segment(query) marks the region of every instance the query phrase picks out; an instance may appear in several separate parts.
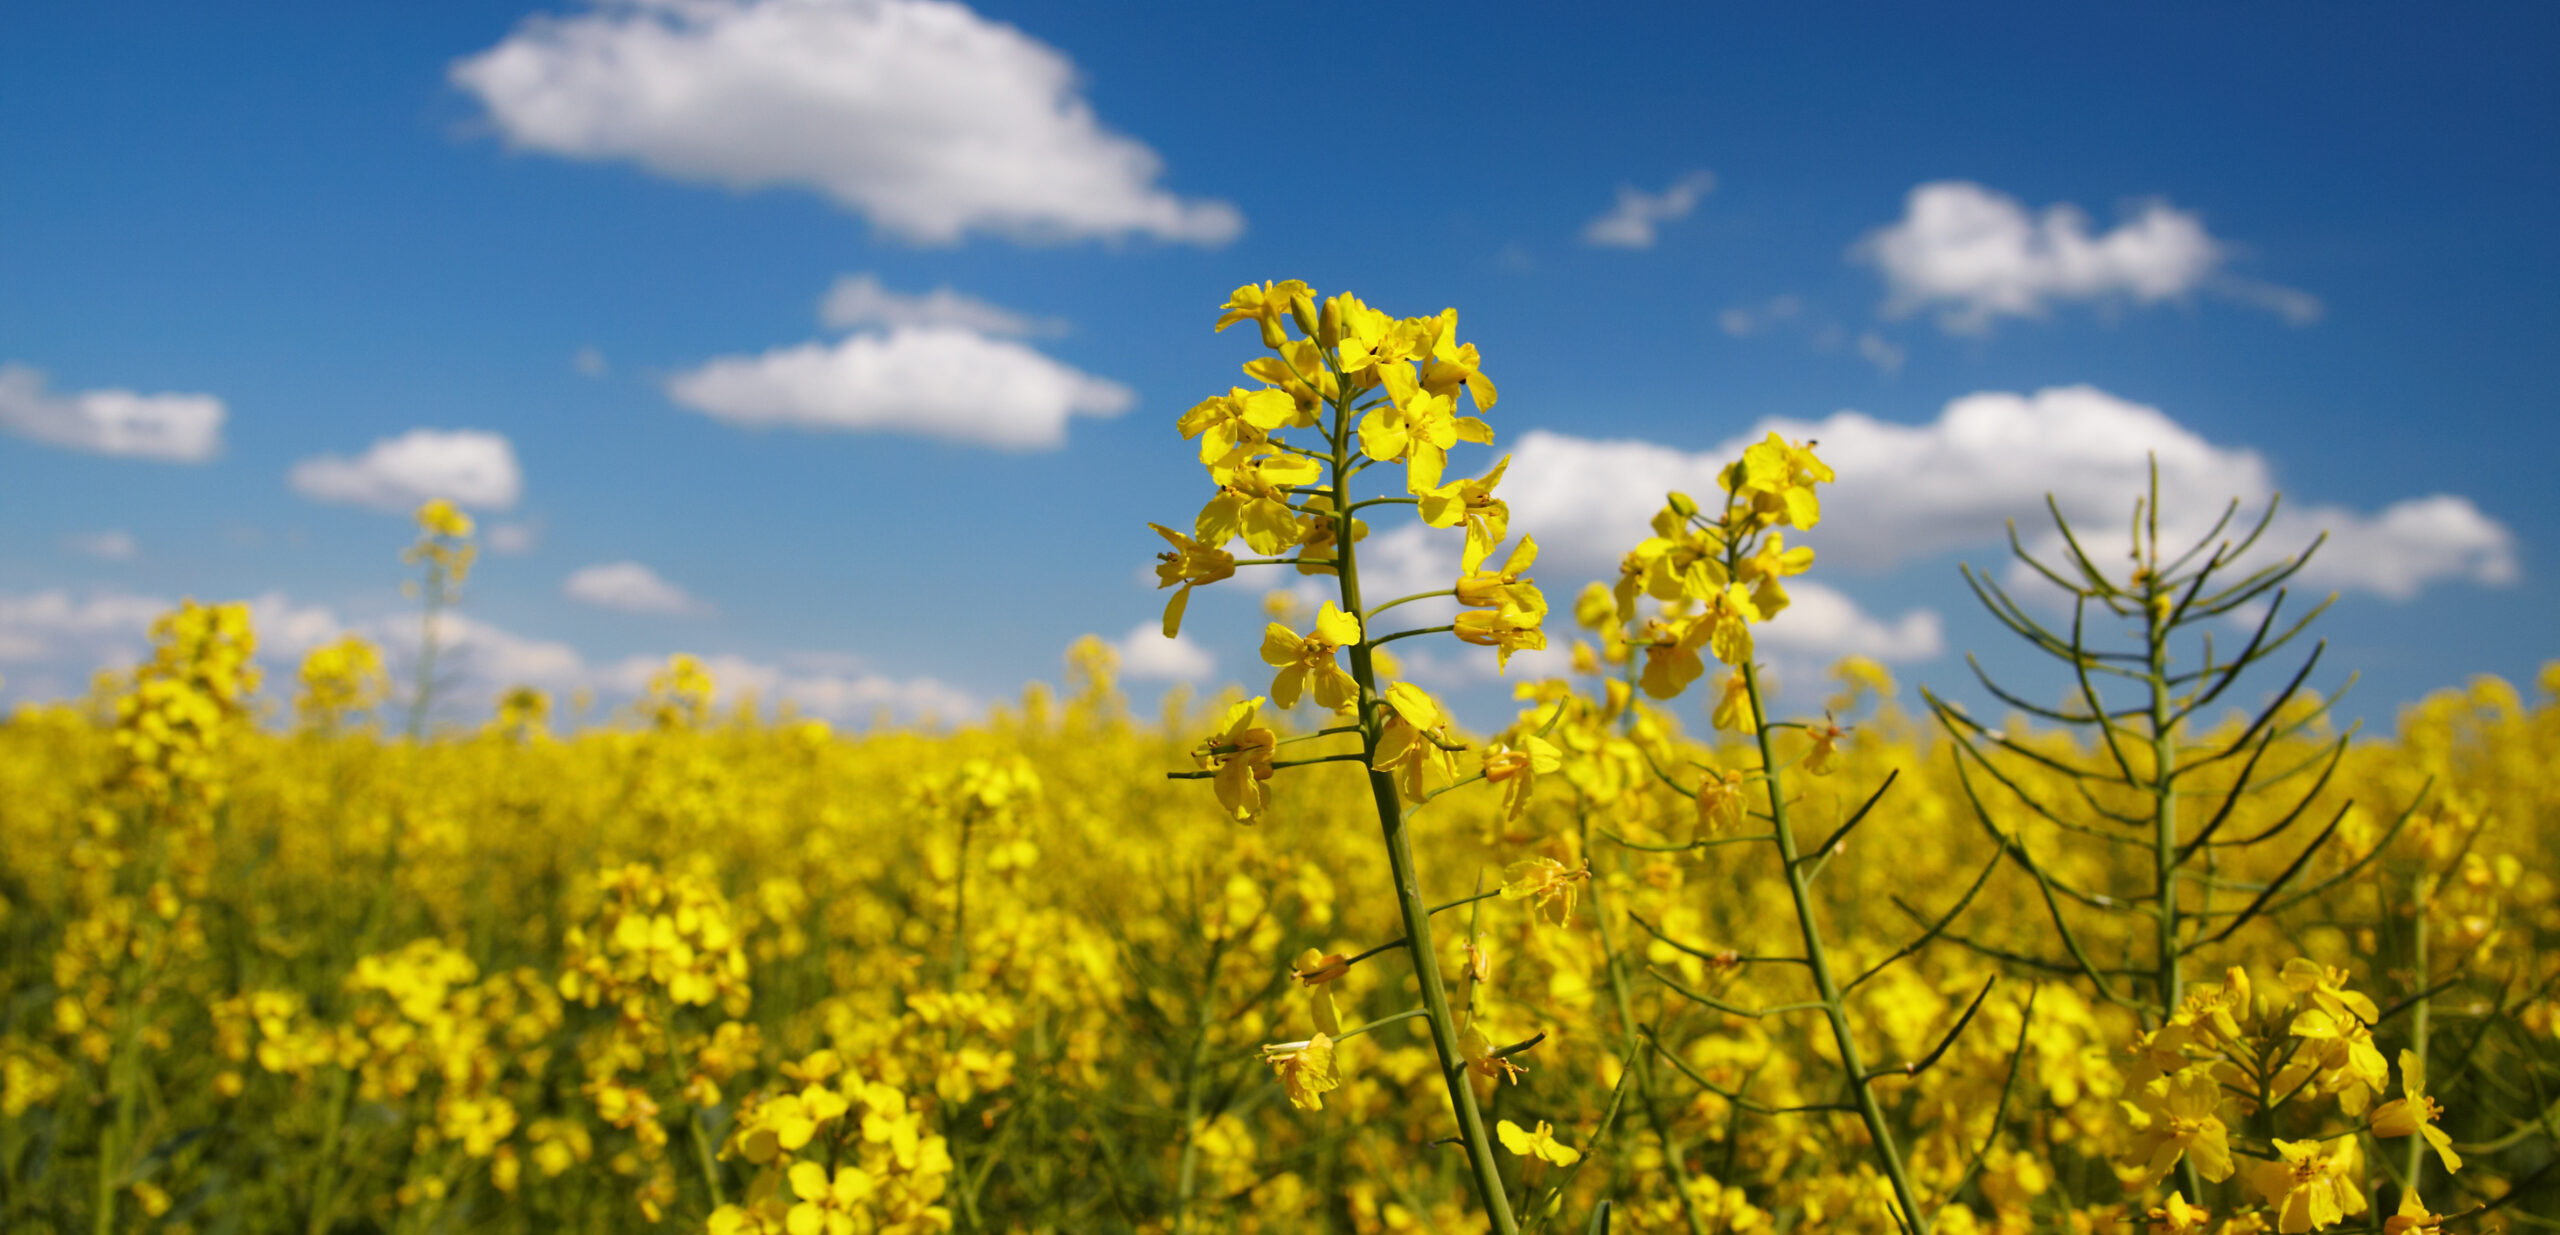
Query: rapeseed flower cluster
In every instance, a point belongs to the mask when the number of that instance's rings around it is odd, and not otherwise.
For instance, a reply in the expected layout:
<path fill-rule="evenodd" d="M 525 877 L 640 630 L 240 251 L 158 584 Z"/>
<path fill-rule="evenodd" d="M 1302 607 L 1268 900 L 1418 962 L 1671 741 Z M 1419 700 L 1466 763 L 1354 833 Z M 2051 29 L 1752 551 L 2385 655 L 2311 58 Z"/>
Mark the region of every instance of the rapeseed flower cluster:
<path fill-rule="evenodd" d="M 1167 698 L 1161 718 L 1134 718 L 1102 640 L 1071 649 L 1062 690 L 1038 686 L 967 727 L 849 732 L 725 696 L 703 661 L 674 660 L 627 713 L 579 729 L 535 689 L 508 690 L 485 727 L 437 727 L 427 677 L 394 690 L 370 645 L 331 644 L 262 682 L 246 610 L 189 604 L 158 626 L 149 658 L 83 703 L 21 707 L 0 728 L 0 1228 L 10 1231 L 1338 1232 L 2095 1232 L 2520 1231 L 2560 1213 L 2548 1095 L 2560 1092 L 2559 666 L 2523 690 L 2486 678 L 2409 708 L 2392 736 L 2349 739 L 2282 677 L 2245 712 L 2187 707 L 2235 657 L 2176 640 L 2194 622 L 2267 621 L 2258 649 L 2285 637 L 2277 596 L 2230 597 L 2142 530 L 2133 565 L 2062 563 L 2081 622 L 1987 599 L 2060 664 L 2057 691 L 2007 689 L 2006 716 L 1972 716 L 1858 660 L 1777 686 L 1765 629 L 1809 570 L 1834 477 L 1817 444 L 1765 438 L 1739 453 L 1704 500 L 1672 494 L 1615 577 L 1574 592 L 1555 677 L 1524 675 L 1550 612 L 1490 444 L 1495 389 L 1449 313 L 1404 319 L 1277 282 L 1240 289 L 1219 312 L 1262 350 L 1175 429 L 1210 480 L 1200 516 L 1156 539 L 1176 624 L 1190 594 L 1266 564 L 1308 596 L 1271 606 L 1249 690 Z M 1391 662 L 1395 642 L 1440 637 L 1513 680 L 1518 714 L 1483 733 Z M 1440 540 L 1448 571 L 1418 598 L 1361 594 L 1366 524 L 1400 513 Z M 450 607 L 471 567 L 467 521 L 431 508 L 421 524 L 421 601 Z"/>

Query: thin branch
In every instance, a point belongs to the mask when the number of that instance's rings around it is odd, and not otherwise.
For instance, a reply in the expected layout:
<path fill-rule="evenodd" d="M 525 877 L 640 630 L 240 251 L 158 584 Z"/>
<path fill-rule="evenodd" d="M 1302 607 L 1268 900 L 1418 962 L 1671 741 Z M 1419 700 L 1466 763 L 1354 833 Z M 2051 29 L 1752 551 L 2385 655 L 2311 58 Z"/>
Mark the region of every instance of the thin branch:
<path fill-rule="evenodd" d="M 1857 1079 L 1863 1085 L 1888 1076 L 1916 1077 L 1939 1061 L 1974 1017 L 1997 983 L 1998 977 L 1995 973 L 1986 982 L 1982 989 L 1934 1049 L 1919 1060 L 1873 1069 Z"/>
<path fill-rule="evenodd" d="M 1857 810 L 1848 819 L 1814 850 L 1797 858 L 1798 865 L 1825 860 L 1867 816 L 1898 778 L 1900 769 L 1893 770 Z"/>
<path fill-rule="evenodd" d="M 1844 996 L 1892 965 L 1914 954 L 1941 935 L 1987 883 L 1989 875 L 1998 868 L 2003 855 L 1995 852 L 1991 859 L 1950 909 L 1920 935 L 1889 956 L 1878 962 L 1852 979 L 1840 989 Z"/>

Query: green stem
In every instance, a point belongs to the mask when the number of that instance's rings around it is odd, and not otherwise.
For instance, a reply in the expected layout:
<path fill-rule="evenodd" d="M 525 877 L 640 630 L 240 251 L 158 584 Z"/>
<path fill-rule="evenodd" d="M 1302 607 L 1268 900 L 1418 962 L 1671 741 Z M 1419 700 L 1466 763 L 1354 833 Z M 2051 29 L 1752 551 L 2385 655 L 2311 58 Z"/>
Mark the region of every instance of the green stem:
<path fill-rule="evenodd" d="M 1773 743 L 1754 666 L 1746 659 L 1740 668 L 1751 707 L 1757 744 L 1763 767 L 1773 835 L 1799 924 L 1807 960 L 1847 1078 L 1852 1102 L 1870 1134 L 1876 1156 L 1894 1189 L 1906 1227 L 1916 1235 L 1929 1235 L 1932 1223 L 1921 1207 L 1884 1114 L 1870 1084 L 1817 923 L 1808 876 L 1801 863 L 1787 815 L 1787 799 L 1781 787 Z"/>
<path fill-rule="evenodd" d="M 435 623 L 444 598 L 443 573 L 441 567 L 430 563 L 424 587 L 419 654 L 407 727 L 408 738 L 414 743 L 422 739 L 432 695 L 434 666 L 438 649 Z"/>
<path fill-rule="evenodd" d="M 354 1086 L 351 1071 L 333 1068 L 325 1101 L 323 1131 L 310 1208 L 306 1224 L 307 1235 L 326 1235 L 333 1223 L 334 1195 L 336 1191 L 340 1142 L 348 1105 L 352 1099 Z"/>
<path fill-rule="evenodd" d="M 1382 613 L 1401 605 L 1431 598 L 1452 596 L 1456 595 L 1456 588 L 1450 588 L 1413 594 L 1382 603 L 1363 616 L 1364 623 Z"/>
<path fill-rule="evenodd" d="M 2432 875 L 2422 870 L 2414 886 L 2413 986 L 2420 992 L 2413 1009 L 2410 1050 L 2424 1068 L 2429 1049 L 2431 1000 L 2426 994 L 2430 981 L 2429 948 L 2430 937 L 2429 922 Z M 2420 1184 L 2427 1146 L 2424 1136 L 2411 1135 L 2405 1151 L 2404 1192 L 2414 1194 Z"/>
<path fill-rule="evenodd" d="M 1708 1235 L 1691 1194 L 1687 1167 L 1653 1090 L 1649 1056 L 1642 1047 L 1623 959 L 1614 945 L 1601 878 L 1595 873 L 1588 886 L 1592 913 L 1603 952 L 1611 992 L 1625 1041 L 1620 1053 L 1623 1066 L 1631 1070 L 1638 1095 L 1662 1152 L 1666 1174 L 1670 1176 L 1690 1235 Z M 1584 816 L 1583 852 L 1589 853 L 1589 824 Z"/>
<path fill-rule="evenodd" d="M 954 907 L 946 986 L 947 991 L 957 993 L 967 970 L 966 899 L 966 861 L 971 835 L 972 811 L 964 806 L 960 814 L 955 870 Z"/>
<path fill-rule="evenodd" d="M 1209 961 L 1195 1001 L 1195 1030 L 1185 1071 L 1184 1141 L 1179 1163 L 1173 1225 L 1174 1235 L 1186 1235 L 1194 1229 L 1190 1209 L 1195 1190 L 1202 1101 L 1202 1082 L 1206 1069 L 1206 1056 L 1212 1025 L 1214 980 L 1224 949 L 1223 939 L 1212 947 Z"/>
<path fill-rule="evenodd" d="M 1517 1235 L 1518 1229 L 1501 1176 L 1493 1142 L 1475 1099 L 1455 1017 L 1451 1011 L 1433 945 L 1429 907 L 1423 899 L 1404 809 L 1392 776 L 1374 769 L 1374 758 L 1384 724 L 1374 703 L 1379 697 L 1373 666 L 1372 642 L 1366 640 L 1349 648 L 1352 673 L 1357 685 L 1363 748 L 1372 765 L 1368 775 L 1387 853 L 1391 877 L 1434 1046 L 1458 1126 L 1459 1136 L 1493 1235 Z M 1331 434 L 1334 507 L 1337 511 L 1336 568 L 1343 612 L 1363 613 L 1348 490 L 1350 475 L 1350 381 L 1341 379 Z"/>

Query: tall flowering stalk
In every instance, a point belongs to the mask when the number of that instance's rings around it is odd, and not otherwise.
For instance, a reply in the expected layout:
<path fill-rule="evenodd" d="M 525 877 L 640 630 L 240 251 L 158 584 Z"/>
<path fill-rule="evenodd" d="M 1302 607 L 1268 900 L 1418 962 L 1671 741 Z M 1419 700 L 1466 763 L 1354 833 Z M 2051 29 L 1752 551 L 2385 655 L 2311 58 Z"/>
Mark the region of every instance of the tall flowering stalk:
<path fill-rule="evenodd" d="M 1297 1105 L 1313 1110 L 1339 1081 L 1335 1049 L 1340 1040 L 1416 1014 L 1427 1021 L 1460 1143 L 1491 1229 L 1506 1235 L 1517 1230 L 1489 1131 L 1468 1075 L 1508 1076 L 1510 1052 L 1489 1042 L 1466 1004 L 1453 1005 L 1439 965 L 1411 837 L 1411 810 L 1462 784 L 1482 779 L 1509 780 L 1515 793 L 1537 770 L 1533 752 L 1482 751 L 1478 771 L 1462 776 L 1448 712 L 1417 685 L 1380 680 L 1391 668 L 1383 644 L 1437 633 L 1495 649 L 1503 662 L 1516 650 L 1543 648 L 1546 601 L 1525 574 L 1537 552 L 1526 536 L 1494 568 L 1487 562 L 1508 536 L 1508 507 L 1494 494 L 1503 466 L 1479 478 L 1445 479 L 1450 450 L 1462 442 L 1490 444 L 1493 432 L 1482 419 L 1457 414 L 1462 398 L 1487 411 L 1498 397 L 1473 345 L 1457 342 L 1455 309 L 1426 317 L 1396 319 L 1345 293 L 1318 303 L 1306 284 L 1291 280 L 1239 288 L 1224 307 L 1217 329 L 1250 322 L 1271 354 L 1244 366 L 1263 385 L 1204 400 L 1179 420 L 1217 489 L 1187 533 L 1153 524 L 1171 548 L 1159 558 L 1160 585 L 1179 588 L 1164 611 L 1164 634 L 1175 636 L 1193 589 L 1227 579 L 1243 566 L 1284 566 L 1337 580 L 1339 603 L 1327 603 L 1308 633 L 1275 623 L 1267 629 L 1261 655 L 1277 671 L 1268 700 L 1286 708 L 1308 699 L 1336 713 L 1335 723 L 1287 740 L 1257 722 L 1265 697 L 1237 704 L 1219 733 L 1194 750 L 1199 770 L 1176 776 L 1212 779 L 1219 802 L 1235 822 L 1251 823 L 1269 807 L 1275 772 L 1316 763 L 1356 762 L 1366 768 L 1404 933 L 1401 944 L 1415 971 L 1422 1007 L 1347 1031 L 1324 1022 L 1310 1040 L 1269 1048 L 1269 1059 Z M 1356 547 L 1367 531 L 1357 512 L 1395 504 L 1412 507 L 1426 526 L 1456 530 L 1465 537 L 1460 576 L 1450 587 L 1372 604 L 1364 597 Z M 1461 610 L 1450 623 L 1377 634 L 1374 621 L 1399 605 L 1453 597 Z M 1403 463 L 1404 492 L 1365 497 L 1356 479 L 1374 466 Z M 1287 742 L 1355 738 L 1359 748 L 1299 758 L 1277 757 Z M 1314 965 L 1298 976 L 1311 987 L 1338 977 L 1348 962 Z M 1238 560 L 1226 547 L 1239 538 L 1256 557 Z M 1471 962 L 1469 985 L 1483 979 Z"/>
<path fill-rule="evenodd" d="M 1649 536 L 1626 555 L 1611 596 L 1594 598 L 1594 608 L 1611 608 L 1639 690 L 1655 700 L 1675 697 L 1706 675 L 1709 658 L 1728 667 L 1711 714 L 1715 727 L 1748 736 L 1753 746 L 1744 766 L 1708 769 L 1694 789 L 1656 765 L 1656 775 L 1696 802 L 1702 834 L 1724 833 L 1754 818 L 1768 831 L 1735 836 L 1705 835 L 1682 850 L 1759 840 L 1774 849 L 1795 912 L 1800 953 L 1731 958 L 1732 963 L 1799 966 L 1811 979 L 1813 998 L 1753 1009 L 1725 1002 L 1655 973 L 1682 997 L 1718 1012 L 1754 1019 L 1796 1014 L 1819 1015 L 1829 1031 L 1843 1077 L 1842 1099 L 1796 1107 L 1769 1107 L 1713 1084 L 1668 1049 L 1660 1057 L 1739 1109 L 1764 1115 L 1828 1111 L 1854 1113 L 1864 1124 L 1875 1165 L 1892 1190 L 1894 1222 L 1904 1230 L 1928 1235 L 1934 1209 L 1919 1198 L 1897 1133 L 1874 1089 L 1881 1079 L 1913 1077 L 1941 1059 L 1990 993 L 1986 984 L 1933 1051 L 1913 1062 L 1870 1067 L 1854 1028 L 1848 996 L 1860 984 L 1925 945 L 1928 934 L 1846 982 L 1836 968 L 1812 885 L 1893 782 L 1890 776 L 1830 835 L 1808 850 L 1796 834 L 1789 813 L 1799 796 L 1787 784 L 1795 774 L 1821 777 L 1832 773 L 1844 730 L 1827 718 L 1818 724 L 1772 721 L 1752 628 L 1789 607 L 1785 580 L 1811 568 L 1813 551 L 1786 543 L 1786 529 L 1810 530 L 1821 517 L 1817 486 L 1834 480 L 1834 472 L 1805 445 L 1772 434 L 1719 472 L 1723 503 L 1709 510 L 1685 494 L 1671 493 Z M 1807 741 L 1782 760 L 1777 735 L 1799 730 Z M 1654 931 L 1665 943 L 1696 955 L 1711 953 Z M 1652 616 L 1639 608 L 1647 597 L 1660 605 Z"/>

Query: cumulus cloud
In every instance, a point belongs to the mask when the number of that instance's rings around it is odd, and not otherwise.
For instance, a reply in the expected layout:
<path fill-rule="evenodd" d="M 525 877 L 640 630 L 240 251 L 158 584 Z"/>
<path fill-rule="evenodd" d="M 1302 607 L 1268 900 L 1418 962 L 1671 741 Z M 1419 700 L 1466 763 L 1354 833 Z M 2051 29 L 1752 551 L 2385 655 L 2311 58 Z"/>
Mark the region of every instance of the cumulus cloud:
<path fill-rule="evenodd" d="M 95 669 L 128 667 L 147 653 L 149 624 L 174 606 L 167 598 L 106 590 L 81 595 L 57 588 L 27 595 L 0 594 L 0 665 L 8 666 L 8 693 L 22 699 L 80 695 Z M 666 656 L 634 656 L 603 663 L 591 662 L 570 643 L 522 634 L 447 609 L 435 615 L 438 711 L 454 715 L 483 715 L 500 692 L 520 684 L 557 692 L 591 689 L 611 701 L 634 699 L 666 661 Z M 803 714 L 859 725 L 885 714 L 903 720 L 966 721 L 984 710 L 975 695 L 929 676 L 895 677 L 866 669 L 856 657 L 818 655 L 793 657 L 777 664 L 729 654 L 703 656 L 725 703 L 751 692 L 768 706 L 788 703 Z M 395 681 L 410 681 L 422 616 L 413 610 L 348 621 L 328 607 L 299 602 L 272 591 L 248 601 L 271 697 L 292 691 L 291 666 L 312 649 L 349 633 L 380 645 Z"/>
<path fill-rule="evenodd" d="M 0 429 L 43 444 L 98 454 L 181 463 L 201 463 L 221 452 L 221 428 L 227 413 L 223 401 L 211 395 L 166 393 L 146 395 L 123 389 L 100 389 L 67 394 L 50 393 L 43 372 L 15 362 L 0 364 Z"/>
<path fill-rule="evenodd" d="M 2146 202 L 2114 228 L 2099 234 L 2079 207 L 2058 203 L 2037 214 L 2009 196 L 1963 180 L 1916 185 L 1907 196 L 1902 220 L 1869 233 L 1851 250 L 1852 259 L 1875 265 L 1888 286 L 1884 314 L 1895 318 L 1934 308 L 1940 326 L 1952 333 L 1983 334 L 2000 316 L 2043 318 L 2055 304 L 2074 302 L 2158 304 L 2206 290 L 2277 312 L 2296 324 L 2317 318 L 2320 303 L 2308 293 L 2220 275 L 2231 249 L 2208 233 L 2199 217 L 2158 200 Z"/>
<path fill-rule="evenodd" d="M 2259 453 L 2212 443 L 2159 410 L 2083 385 L 2026 393 L 1982 392 L 1954 399 L 1927 425 L 1901 425 L 1846 410 L 1816 421 L 1772 417 L 1711 450 L 1694 453 L 1643 441 L 1586 439 L 1536 430 L 1522 437 L 1503 487 L 1517 527 L 1533 528 L 1551 552 L 1586 566 L 1608 567 L 1638 537 L 1667 490 L 1713 495 L 1716 467 L 1771 430 L 1795 440 L 1816 439 L 1841 482 L 1824 495 L 1823 523 L 1809 537 L 1829 563 L 1880 569 L 1954 550 L 2001 545 L 2010 519 L 2035 536 L 2048 491 L 2074 525 L 2110 529 L 2122 521 L 2147 483 L 2148 458 L 2158 459 L 2163 509 L 2173 517 L 2163 534 L 2196 533 L 2235 496 L 2254 509 L 2277 491 L 2272 470 Z M 2441 494 L 2397 502 L 2373 514 L 2338 505 L 2282 506 L 2267 547 L 2290 552 L 2325 530 L 2332 540 L 2302 578 L 2304 584 L 2407 598 L 2442 580 L 2499 586 L 2518 577 L 2516 537 L 2465 497 Z"/>
<path fill-rule="evenodd" d="M 1135 395 L 1125 386 L 1081 372 L 1021 344 L 950 326 L 900 326 L 883 333 L 859 333 L 831 343 L 814 341 L 749 356 L 722 356 L 670 380 L 667 392 L 677 403 L 736 424 L 901 433 L 1015 450 L 1054 449 L 1063 445 L 1070 416 L 1112 417 L 1132 407 Z"/>
<path fill-rule="evenodd" d="M 705 612 L 709 608 L 644 564 L 629 561 L 593 565 L 574 572 L 564 581 L 563 593 L 570 598 L 590 605 L 629 613 L 681 615 Z"/>
<path fill-rule="evenodd" d="M 431 498 L 444 498 L 465 506 L 502 509 L 513 505 L 521 495 L 521 473 L 509 439 L 497 433 L 484 431 L 415 429 L 395 437 L 379 439 L 360 457 L 324 455 L 302 460 L 291 469 L 290 482 L 294 490 L 314 500 L 404 512 Z"/>
<path fill-rule="evenodd" d="M 1713 190 L 1716 181 L 1711 173 L 1701 170 L 1684 176 L 1659 193 L 1648 193 L 1628 185 L 1618 186 L 1616 203 L 1609 211 L 1591 220 L 1582 231 L 1583 242 L 1593 246 L 1645 249 L 1657 244 L 1659 224 L 1685 218 L 1705 195 Z"/>
<path fill-rule="evenodd" d="M 821 321 L 831 328 L 878 327 L 952 327 L 994 336 L 1029 336 L 1065 334 L 1066 324 L 1059 319 L 1031 317 L 958 292 L 945 285 L 922 295 L 900 293 L 887 288 L 875 275 L 867 273 L 839 277 L 821 302 Z"/>
<path fill-rule="evenodd" d="M 841 724 L 861 724 L 885 716 L 900 720 L 948 723 L 970 720 L 983 711 L 983 703 L 970 693 L 931 677 L 898 678 L 854 667 L 809 667 L 769 663 L 729 653 L 699 657 L 716 686 L 715 704 L 727 705 L 750 695 L 767 710 L 786 705 L 799 713 Z M 665 666 L 666 657 L 632 656 L 605 667 L 596 675 L 605 688 L 618 694 L 636 697 Z"/>
<path fill-rule="evenodd" d="M 1759 629 L 1758 643 L 1774 652 L 1825 662 L 1854 654 L 1889 664 L 1933 659 L 1945 649 L 1940 615 L 1927 608 L 1912 609 L 1889 621 L 1871 615 L 1843 592 L 1815 581 L 1800 580 L 1789 584 L 1790 606 Z"/>
<path fill-rule="evenodd" d="M 104 561 L 129 561 L 139 556 L 140 550 L 137 539 L 130 533 L 122 530 L 109 530 L 98 532 L 66 536 L 63 540 L 63 547 L 74 553 Z"/>
<path fill-rule="evenodd" d="M 814 189 L 885 230 L 920 244 L 951 244 L 976 231 L 1035 241 L 1138 235 L 1185 243 L 1220 245 L 1240 234 L 1243 216 L 1228 202 L 1180 198 L 1158 186 L 1163 160 L 1142 142 L 1104 127 L 1081 92 L 1068 56 L 1017 29 L 945 0 L 597 0 L 583 13 L 530 16 L 497 46 L 453 64 L 451 81 L 480 100 L 497 132 L 510 146 L 585 160 L 629 160 L 667 178 L 747 189 L 786 185 Z"/>
<path fill-rule="evenodd" d="M 1169 640 L 1164 637 L 1159 623 L 1150 621 L 1138 624 L 1110 644 L 1119 656 L 1122 674 L 1132 680 L 1199 682 L 1208 679 L 1215 671 L 1215 655 L 1185 634 Z"/>
<path fill-rule="evenodd" d="M 610 372 L 609 363 L 601 350 L 591 345 L 578 347 L 572 356 L 572 366 L 579 374 L 592 378 L 602 378 Z"/>
<path fill-rule="evenodd" d="M 76 598 L 70 591 L 58 588 L 20 596 L 0 595 L 0 662 L 20 663 L 65 662 L 80 672 L 136 659 L 147 644 L 145 637 L 150 621 L 170 607 L 159 599 L 112 591 L 95 592 Z"/>

